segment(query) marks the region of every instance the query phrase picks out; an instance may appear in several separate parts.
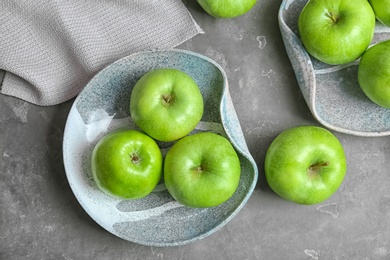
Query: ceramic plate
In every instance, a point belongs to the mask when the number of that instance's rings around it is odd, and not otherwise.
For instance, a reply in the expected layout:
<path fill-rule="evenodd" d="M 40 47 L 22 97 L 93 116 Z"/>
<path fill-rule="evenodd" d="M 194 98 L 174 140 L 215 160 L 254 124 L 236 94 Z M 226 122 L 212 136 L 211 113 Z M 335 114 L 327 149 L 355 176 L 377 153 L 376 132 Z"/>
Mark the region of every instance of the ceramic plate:
<path fill-rule="evenodd" d="M 360 88 L 357 78 L 358 61 L 342 66 L 330 66 L 316 60 L 307 53 L 300 41 L 297 26 L 298 18 L 301 11 L 307 0 L 284 0 L 280 7 L 278 18 L 279 24 L 286 50 L 296 75 L 297 80 L 303 95 L 314 117 L 327 128 L 344 133 L 361 136 L 381 136 L 390 135 L 390 109 L 381 108 L 368 99 Z M 390 38 L 390 28 L 389 28 L 377 22 L 374 38 L 372 44 L 374 44 Z"/>
<path fill-rule="evenodd" d="M 124 58 L 105 68 L 92 79 L 76 99 L 70 111 L 65 128 L 63 145 L 64 163 L 67 177 L 72 190 L 80 204 L 91 217 L 100 225 L 108 231 L 117 236 L 126 240 L 145 245 L 164 246 L 182 245 L 208 236 L 223 226 L 237 214 L 249 198 L 256 184 L 258 173 L 257 166 L 248 150 L 228 89 L 228 83 L 223 69 L 216 63 L 207 57 L 188 51 L 174 49 L 139 53 Z M 129 101 L 132 88 L 141 76 L 151 70 L 162 67 L 179 69 L 187 73 L 196 81 L 200 88 L 203 96 L 205 105 L 203 118 L 194 131 L 210 131 L 224 135 L 231 141 L 237 152 L 241 161 L 241 177 L 238 189 L 228 201 L 221 205 L 213 208 L 201 209 L 188 208 L 179 204 L 170 196 L 163 182 L 159 183 L 153 192 L 145 198 L 137 200 L 123 200 L 112 198 L 99 190 L 92 179 L 90 164 L 91 153 L 94 146 L 101 137 L 107 133 L 120 128 L 138 129 L 134 124 L 129 114 Z M 173 143 L 158 143 L 164 154 Z"/>

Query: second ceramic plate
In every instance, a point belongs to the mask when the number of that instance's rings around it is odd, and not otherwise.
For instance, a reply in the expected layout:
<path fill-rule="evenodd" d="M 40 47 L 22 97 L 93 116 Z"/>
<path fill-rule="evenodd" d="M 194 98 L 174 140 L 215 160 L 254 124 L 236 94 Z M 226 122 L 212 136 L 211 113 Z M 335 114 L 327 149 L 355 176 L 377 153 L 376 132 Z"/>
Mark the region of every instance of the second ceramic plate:
<path fill-rule="evenodd" d="M 358 61 L 342 66 L 333 66 L 327 65 L 315 59 L 307 53 L 300 41 L 297 26 L 299 14 L 308 0 L 284 0 L 281 5 L 279 11 L 279 24 L 286 50 L 296 75 L 297 80 L 303 95 L 314 117 L 323 125 L 328 128 L 336 131 L 353 135 L 364 136 L 383 136 L 390 135 L 390 109 L 381 108 L 368 99 L 360 88 L 357 78 Z M 385 40 L 390 39 L 390 28 L 389 28 L 377 22 L 374 38 L 372 44 Z"/>

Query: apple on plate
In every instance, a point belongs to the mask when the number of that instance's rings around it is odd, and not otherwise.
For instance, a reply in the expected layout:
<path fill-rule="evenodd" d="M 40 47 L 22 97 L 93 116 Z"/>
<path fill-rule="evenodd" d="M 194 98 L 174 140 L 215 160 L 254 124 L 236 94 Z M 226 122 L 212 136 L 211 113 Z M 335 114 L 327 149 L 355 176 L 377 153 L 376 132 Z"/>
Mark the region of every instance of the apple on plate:
<path fill-rule="evenodd" d="M 176 201 L 188 207 L 202 208 L 218 206 L 226 201 L 233 195 L 237 188 L 239 183 L 241 170 L 240 165 L 240 161 L 236 152 L 229 140 L 222 136 L 211 132 L 201 132 L 184 137 L 174 144 L 167 152 L 164 162 L 164 180 L 168 191 Z"/>
<path fill-rule="evenodd" d="M 159 68 L 151 71 L 142 76 L 137 82 L 131 92 L 130 101 L 130 114 L 136 125 L 153 138 L 157 140 L 167 142 L 179 139 L 191 132 L 196 126 L 202 118 L 204 106 L 202 94 L 196 82 L 186 73 L 177 69 L 169 68 Z"/>
<path fill-rule="evenodd" d="M 390 0 L 368 0 L 370 3 L 373 9 L 377 19 L 382 23 L 387 26 L 390 27 Z"/>
<path fill-rule="evenodd" d="M 361 88 L 368 98 L 378 105 L 385 108 L 390 108 L 390 40 L 386 40 L 378 43 L 369 48 L 363 55 L 359 63 L 358 70 L 358 81 Z"/>
<path fill-rule="evenodd" d="M 365 52 L 372 40 L 374 33 L 376 19 L 373 9 L 367 0 L 309 0 L 301 11 L 298 21 L 298 29 L 301 40 L 307 52 L 318 60 L 331 65 L 339 65 L 348 63 L 356 60 Z"/>
<path fill-rule="evenodd" d="M 107 194 L 122 199 L 136 199 L 144 197 L 151 193 L 162 177 L 162 169 L 163 157 L 160 149 L 154 140 L 145 134 L 135 130 L 119 130 L 105 135 L 95 146 L 92 153 L 91 165 L 93 177 L 98 187 Z"/>
<path fill-rule="evenodd" d="M 253 7 L 256 4 L 257 0 L 197 0 L 201 7 L 210 15 L 216 18 L 232 18 L 240 16 L 250 11 Z"/>
<path fill-rule="evenodd" d="M 329 198 L 340 186 L 344 178 L 346 171 L 346 159 L 343 148 L 337 138 L 330 132 L 322 127 L 312 126 L 297 126 L 285 130 L 274 139 L 267 151 L 265 161 L 265 173 L 267 181 L 272 190 L 284 199 L 300 204 L 310 205 L 322 202 Z"/>

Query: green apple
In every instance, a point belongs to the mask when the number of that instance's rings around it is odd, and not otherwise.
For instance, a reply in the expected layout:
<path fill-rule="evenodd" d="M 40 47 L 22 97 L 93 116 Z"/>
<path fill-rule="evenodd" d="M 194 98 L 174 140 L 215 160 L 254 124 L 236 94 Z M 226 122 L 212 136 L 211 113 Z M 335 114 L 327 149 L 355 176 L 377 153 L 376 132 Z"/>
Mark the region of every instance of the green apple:
<path fill-rule="evenodd" d="M 108 134 L 98 141 L 93 150 L 91 164 L 93 177 L 98 187 L 103 191 L 111 196 L 123 199 L 136 199 L 144 197 L 151 193 L 162 177 L 162 167 L 163 159 L 161 151 L 155 141 L 150 137 L 145 134 L 135 130 L 120 130 Z"/>
<path fill-rule="evenodd" d="M 191 132 L 196 126 L 202 118 L 204 106 L 202 94 L 196 82 L 187 74 L 179 70 L 170 68 L 163 68 L 153 70 L 145 74 L 138 80 L 131 92 L 130 103 L 130 114 L 135 123 L 146 133 L 155 139 L 166 142 L 179 139 Z"/>
<path fill-rule="evenodd" d="M 361 88 L 368 98 L 378 105 L 385 108 L 390 108 L 390 39 L 376 44 L 369 48 L 363 55 L 359 63 L 358 72 L 358 81 Z"/>
<path fill-rule="evenodd" d="M 285 130 L 274 139 L 267 151 L 265 161 L 265 173 L 267 181 L 272 190 L 283 198 L 296 203 L 309 205 L 319 203 L 329 198 L 340 186 L 344 178 L 346 171 L 346 159 L 343 148 L 337 138 L 330 132 L 322 127 L 312 126 L 298 126 Z"/>
<path fill-rule="evenodd" d="M 232 18 L 240 16 L 246 13 L 252 9 L 255 4 L 256 4 L 257 0 L 196 0 L 206 12 L 210 15 L 217 18 Z"/>
<path fill-rule="evenodd" d="M 370 3 L 378 20 L 385 25 L 390 27 L 390 0 L 369 0 Z"/>
<path fill-rule="evenodd" d="M 354 61 L 360 57 L 368 47 L 372 40 L 374 33 L 376 19 L 373 9 L 367 0 L 309 0 L 301 11 L 298 21 L 298 29 L 301 40 L 307 52 L 317 59 L 327 64 L 336 65 L 345 64 Z"/>
<path fill-rule="evenodd" d="M 199 208 L 212 207 L 219 205 L 228 200 L 234 193 L 238 186 L 240 178 L 240 161 L 235 150 L 229 141 L 223 136 L 210 132 L 202 132 L 184 137 L 174 144 L 167 152 L 164 162 L 164 180 L 168 191 L 178 202 L 186 206 Z"/>

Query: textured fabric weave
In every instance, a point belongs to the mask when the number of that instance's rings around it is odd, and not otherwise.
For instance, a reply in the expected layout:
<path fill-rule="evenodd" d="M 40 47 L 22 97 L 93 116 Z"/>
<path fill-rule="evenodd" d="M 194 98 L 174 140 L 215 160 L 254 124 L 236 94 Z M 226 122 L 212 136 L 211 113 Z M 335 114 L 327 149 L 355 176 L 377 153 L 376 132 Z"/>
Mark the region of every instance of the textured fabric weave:
<path fill-rule="evenodd" d="M 133 53 L 145 50 L 172 48 L 184 42 L 203 31 L 196 23 L 181 0 L 29 0 L 0 0 L 0 69 L 6 72 L 0 74 L 0 92 L 4 94 L 14 96 L 32 103 L 45 106 L 57 104 L 73 98 L 98 71 L 118 59 Z"/>

